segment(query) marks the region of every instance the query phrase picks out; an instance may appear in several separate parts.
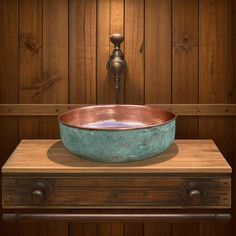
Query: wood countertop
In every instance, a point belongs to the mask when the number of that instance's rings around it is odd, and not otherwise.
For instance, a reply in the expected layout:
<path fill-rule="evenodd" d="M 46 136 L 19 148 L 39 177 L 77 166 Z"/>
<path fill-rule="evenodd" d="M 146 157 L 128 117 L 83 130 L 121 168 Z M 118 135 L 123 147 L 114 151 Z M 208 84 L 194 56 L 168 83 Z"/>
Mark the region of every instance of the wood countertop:
<path fill-rule="evenodd" d="M 5 174 L 32 173 L 46 173 L 50 174 L 61 173 L 78 173 L 145 173 L 179 173 L 183 174 L 186 173 L 213 174 L 211 173 L 220 174 L 231 173 L 231 168 L 215 144 L 212 140 L 177 140 L 163 153 L 155 157 L 142 161 L 130 163 L 115 164 L 94 162 L 85 160 L 73 154 L 66 150 L 60 140 L 22 140 L 3 167 L 1 171 Z"/>

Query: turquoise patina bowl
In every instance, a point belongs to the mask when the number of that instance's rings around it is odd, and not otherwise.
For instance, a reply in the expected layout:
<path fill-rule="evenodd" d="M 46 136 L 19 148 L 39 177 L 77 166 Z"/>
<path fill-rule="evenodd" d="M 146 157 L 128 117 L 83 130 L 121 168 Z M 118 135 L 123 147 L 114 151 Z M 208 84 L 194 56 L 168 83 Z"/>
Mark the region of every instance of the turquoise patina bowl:
<path fill-rule="evenodd" d="M 65 147 L 71 152 L 85 159 L 101 162 L 109 162 L 116 163 L 123 162 L 140 161 L 155 156 L 164 151 L 172 144 L 175 136 L 175 122 L 176 116 L 175 114 L 161 109 L 155 106 L 123 105 L 105 105 L 103 106 L 90 106 L 71 110 L 64 113 L 59 116 L 59 120 L 61 139 Z"/>

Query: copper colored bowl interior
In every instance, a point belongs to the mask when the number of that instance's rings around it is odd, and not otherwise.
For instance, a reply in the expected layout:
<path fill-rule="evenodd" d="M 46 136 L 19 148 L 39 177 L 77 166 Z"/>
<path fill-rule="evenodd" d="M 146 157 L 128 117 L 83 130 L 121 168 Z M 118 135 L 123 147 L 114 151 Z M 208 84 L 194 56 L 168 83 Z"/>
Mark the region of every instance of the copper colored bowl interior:
<path fill-rule="evenodd" d="M 156 126 L 165 124 L 175 119 L 176 115 L 174 113 L 166 111 L 157 107 L 134 105 L 104 105 L 100 106 L 91 106 L 80 108 L 73 109 L 64 113 L 59 116 L 59 122 L 65 125 L 84 129 L 105 130 L 124 130 L 144 128 Z"/>

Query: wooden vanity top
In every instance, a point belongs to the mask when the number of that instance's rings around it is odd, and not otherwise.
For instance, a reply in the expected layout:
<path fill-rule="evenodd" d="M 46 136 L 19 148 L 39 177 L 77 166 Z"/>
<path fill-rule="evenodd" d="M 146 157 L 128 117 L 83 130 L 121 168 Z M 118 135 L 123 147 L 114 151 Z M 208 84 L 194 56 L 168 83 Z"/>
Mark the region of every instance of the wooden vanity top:
<path fill-rule="evenodd" d="M 231 173 L 231 168 L 215 144 L 212 140 L 175 140 L 175 143 L 171 145 L 171 147 L 159 156 L 143 161 L 131 163 L 114 164 L 106 163 L 99 163 L 85 160 L 72 154 L 66 150 L 60 140 L 22 140 L 3 167 L 1 171 L 5 174 L 20 173 L 46 173 L 50 174 L 61 173 L 139 173 L 190 173 L 201 173 L 205 174 L 214 173 L 218 174 L 223 173 Z"/>

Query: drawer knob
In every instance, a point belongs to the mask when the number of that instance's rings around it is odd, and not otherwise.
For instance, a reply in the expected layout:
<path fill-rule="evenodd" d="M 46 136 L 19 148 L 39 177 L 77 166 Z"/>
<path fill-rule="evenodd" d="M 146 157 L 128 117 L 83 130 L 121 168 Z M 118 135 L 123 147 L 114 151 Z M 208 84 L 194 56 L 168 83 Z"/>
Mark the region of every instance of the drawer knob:
<path fill-rule="evenodd" d="M 46 203 L 46 202 L 49 198 L 52 191 L 52 187 L 50 183 L 47 180 L 37 179 L 33 181 L 32 181 L 29 187 L 29 194 L 31 195 L 32 203 L 36 205 L 39 204 Z"/>
<path fill-rule="evenodd" d="M 199 204 L 200 203 L 202 199 L 202 195 L 201 191 L 197 189 L 194 189 L 190 191 L 189 194 L 189 198 L 191 202 L 195 205 Z"/>
<path fill-rule="evenodd" d="M 198 180 L 192 180 L 185 183 L 182 188 L 182 197 L 185 202 L 192 205 L 198 205 L 202 204 L 207 195 L 207 188 L 205 184 L 202 181 Z"/>
<path fill-rule="evenodd" d="M 35 204 L 39 204 L 43 202 L 45 198 L 44 192 L 41 190 L 38 189 L 33 191 L 31 197 L 32 195 L 32 199 Z"/>

